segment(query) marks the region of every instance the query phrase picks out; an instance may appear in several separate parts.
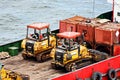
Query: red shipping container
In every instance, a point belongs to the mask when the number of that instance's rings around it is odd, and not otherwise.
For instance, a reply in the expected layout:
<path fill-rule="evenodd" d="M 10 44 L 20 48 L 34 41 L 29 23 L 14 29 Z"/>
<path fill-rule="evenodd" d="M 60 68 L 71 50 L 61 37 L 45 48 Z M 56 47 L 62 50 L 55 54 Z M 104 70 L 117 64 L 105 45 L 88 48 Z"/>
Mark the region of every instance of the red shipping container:
<path fill-rule="evenodd" d="M 76 33 L 77 25 L 80 21 L 86 20 L 85 19 L 87 18 L 79 16 L 76 16 L 63 20 L 60 21 L 59 29 L 60 27 L 60 32 L 71 31 L 75 31 Z"/>
<path fill-rule="evenodd" d="M 101 27 L 96 28 L 95 31 L 95 39 L 96 43 L 106 44 L 111 45 L 113 45 L 115 43 L 119 43 L 119 39 L 120 27 L 119 27 L 114 23 L 108 23 L 106 24 Z M 118 38 L 117 36 L 118 34 Z"/>
<path fill-rule="evenodd" d="M 113 56 L 119 55 L 120 53 L 120 44 L 115 44 L 114 47 L 114 51 Z"/>
<path fill-rule="evenodd" d="M 103 23 L 101 23 L 98 21 L 102 19 L 90 19 L 87 21 L 83 21 L 79 22 L 79 24 L 77 26 L 77 32 L 83 33 L 84 31 L 85 37 L 85 41 L 89 41 L 93 43 L 94 43 L 95 39 L 95 29 L 96 27 L 100 27 Z"/>
<path fill-rule="evenodd" d="M 70 21 L 66 23 L 66 30 L 68 31 L 72 31 L 76 32 L 76 28 L 78 23 L 74 21 Z"/>
<path fill-rule="evenodd" d="M 66 22 L 67 21 L 64 20 L 60 21 L 60 27 L 59 25 L 60 32 L 63 32 L 67 30 L 66 27 Z"/>
<path fill-rule="evenodd" d="M 67 20 L 64 20 L 60 21 L 60 32 L 71 31 L 77 32 L 76 31 L 76 27 L 78 23 L 74 21 L 70 21 L 66 19 Z"/>

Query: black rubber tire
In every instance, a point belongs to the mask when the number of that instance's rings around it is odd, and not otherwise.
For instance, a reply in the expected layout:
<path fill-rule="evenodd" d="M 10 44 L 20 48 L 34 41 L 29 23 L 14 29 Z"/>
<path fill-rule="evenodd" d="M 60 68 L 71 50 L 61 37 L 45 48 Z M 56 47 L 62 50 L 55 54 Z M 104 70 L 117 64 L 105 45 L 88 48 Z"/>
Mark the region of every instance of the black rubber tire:
<path fill-rule="evenodd" d="M 110 69 L 108 72 L 108 80 L 116 80 L 117 78 L 117 74 L 115 70 L 114 69 Z"/>
<path fill-rule="evenodd" d="M 92 78 L 90 79 L 95 80 L 102 80 L 102 74 L 99 72 L 95 72 L 92 74 Z"/>

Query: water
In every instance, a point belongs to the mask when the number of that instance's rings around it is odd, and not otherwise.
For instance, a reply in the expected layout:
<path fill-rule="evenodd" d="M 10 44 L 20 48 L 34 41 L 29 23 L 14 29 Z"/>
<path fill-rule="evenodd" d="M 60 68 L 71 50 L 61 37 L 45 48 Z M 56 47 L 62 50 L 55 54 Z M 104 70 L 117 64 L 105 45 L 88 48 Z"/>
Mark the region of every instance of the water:
<path fill-rule="evenodd" d="M 93 10 L 93 0 L 0 0 L 0 44 L 3 44 L 18 40 L 25 38 L 26 32 L 26 25 L 30 24 L 34 22 L 46 22 L 50 23 L 50 26 L 51 30 L 54 30 L 59 28 L 59 20 L 65 19 L 73 16 L 78 15 L 90 18 L 95 17 L 102 13 L 112 10 L 112 5 L 108 3 L 107 4 L 107 0 L 95 0 L 94 11 Z"/>

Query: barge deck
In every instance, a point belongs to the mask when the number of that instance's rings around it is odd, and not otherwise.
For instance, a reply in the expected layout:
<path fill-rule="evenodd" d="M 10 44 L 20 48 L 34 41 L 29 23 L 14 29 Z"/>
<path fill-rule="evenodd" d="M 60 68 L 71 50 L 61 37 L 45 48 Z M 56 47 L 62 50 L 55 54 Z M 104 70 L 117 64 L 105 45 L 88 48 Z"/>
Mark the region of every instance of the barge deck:
<path fill-rule="evenodd" d="M 4 67 L 13 71 L 20 73 L 26 74 L 30 76 L 30 80 L 46 80 L 52 78 L 56 76 L 61 76 L 59 75 L 66 73 L 64 71 L 60 70 L 56 70 L 52 69 L 51 64 L 51 60 L 47 61 L 43 63 L 38 63 L 37 61 L 33 60 L 24 60 L 21 55 L 20 53 L 19 55 L 15 56 L 12 57 L 4 60 L 0 60 L 0 62 L 4 64 L 5 66 Z"/>

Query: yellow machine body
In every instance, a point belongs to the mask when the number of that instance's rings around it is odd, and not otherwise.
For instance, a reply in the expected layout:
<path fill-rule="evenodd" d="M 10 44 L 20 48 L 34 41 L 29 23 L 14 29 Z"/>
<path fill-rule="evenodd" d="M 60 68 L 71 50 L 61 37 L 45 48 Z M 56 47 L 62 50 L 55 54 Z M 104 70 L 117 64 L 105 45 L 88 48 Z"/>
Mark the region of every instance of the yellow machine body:
<path fill-rule="evenodd" d="M 91 58 L 92 57 L 89 53 L 87 48 L 84 46 L 80 45 L 80 54 L 78 54 L 78 49 L 76 49 L 72 51 L 68 51 L 66 55 L 65 54 L 63 64 L 65 65 L 70 62 L 75 61 L 79 59 L 81 59 L 85 58 L 83 59 L 87 58 Z M 72 58 L 71 60 L 67 60 L 67 54 L 70 54 Z"/>
<path fill-rule="evenodd" d="M 59 65 L 62 66 L 64 66 L 68 63 L 73 62 L 79 59 L 92 58 L 92 57 L 88 51 L 88 50 L 85 46 L 81 45 L 80 46 L 80 53 L 78 53 L 78 49 L 75 49 L 71 51 L 67 51 L 64 53 L 62 53 L 66 55 L 63 56 L 63 63 L 57 62 L 55 59 L 56 48 L 54 48 L 51 52 L 51 54 L 50 54 L 53 59 L 53 63 L 54 62 Z M 67 59 L 70 57 L 71 57 L 71 59 Z"/>
<path fill-rule="evenodd" d="M 29 52 L 26 51 L 26 42 L 30 40 L 28 39 L 24 39 L 21 44 L 21 46 L 24 50 L 26 55 L 27 54 L 29 56 L 34 56 L 34 57 L 41 52 L 46 51 L 54 47 L 55 47 L 56 43 L 56 40 L 54 36 L 50 36 L 50 45 L 48 45 L 48 40 L 47 39 L 45 40 L 39 41 L 35 41 L 34 44 L 34 52 L 33 53 Z"/>
<path fill-rule="evenodd" d="M 34 23 L 27 26 L 27 32 L 26 39 L 23 40 L 21 44 L 21 46 L 23 49 L 22 55 L 24 59 L 26 59 L 30 57 L 34 57 L 38 60 L 36 61 L 42 62 L 48 59 L 49 57 L 50 59 L 50 55 L 49 55 L 51 50 L 56 46 L 56 39 L 54 35 L 50 32 L 49 25 L 48 23 L 42 23 L 38 22 L 40 23 Z M 33 30 L 32 34 L 28 34 L 31 33 L 32 29 Z M 30 28 L 31 30 L 29 30 Z"/>
<path fill-rule="evenodd" d="M 62 67 L 64 67 L 67 71 L 71 71 L 77 68 L 85 66 L 97 61 L 100 61 L 107 58 L 107 57 L 106 53 L 105 53 L 95 50 L 86 49 L 88 48 L 84 45 L 86 44 L 79 44 L 79 41 L 78 41 L 80 34 L 77 32 L 65 32 L 61 33 L 58 33 L 57 36 L 62 38 L 58 39 L 57 40 L 56 47 L 53 49 L 52 50 L 50 54 L 50 55 L 53 59 L 52 63 L 51 64 L 53 68 Z"/>
<path fill-rule="evenodd" d="M 25 80 L 23 79 L 27 80 L 31 80 L 30 79 L 28 75 L 19 74 L 15 72 L 9 71 L 11 70 L 4 69 L 4 68 L 3 66 L 0 70 L 0 80 Z M 25 79 L 25 77 L 26 77 L 26 78 Z"/>

